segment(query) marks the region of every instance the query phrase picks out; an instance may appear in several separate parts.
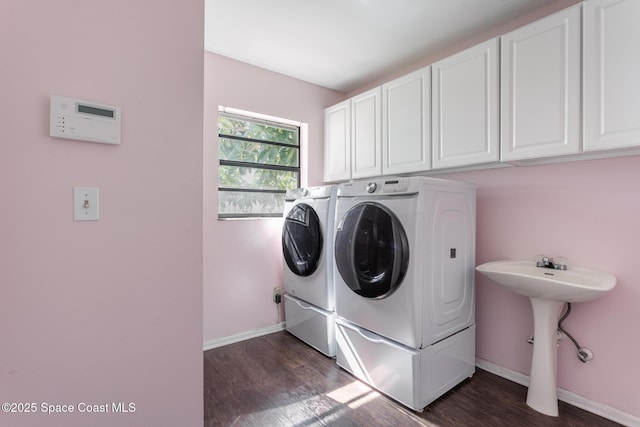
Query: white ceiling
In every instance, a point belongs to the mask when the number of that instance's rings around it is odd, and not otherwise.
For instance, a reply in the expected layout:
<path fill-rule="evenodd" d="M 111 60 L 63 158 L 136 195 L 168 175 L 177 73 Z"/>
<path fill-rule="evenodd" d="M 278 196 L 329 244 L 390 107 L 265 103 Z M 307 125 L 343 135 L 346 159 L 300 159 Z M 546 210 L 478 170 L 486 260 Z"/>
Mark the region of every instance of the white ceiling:
<path fill-rule="evenodd" d="M 555 1 L 551 0 L 205 0 L 205 50 L 325 87 L 345 92 L 355 89 L 398 68 L 416 61 Z"/>

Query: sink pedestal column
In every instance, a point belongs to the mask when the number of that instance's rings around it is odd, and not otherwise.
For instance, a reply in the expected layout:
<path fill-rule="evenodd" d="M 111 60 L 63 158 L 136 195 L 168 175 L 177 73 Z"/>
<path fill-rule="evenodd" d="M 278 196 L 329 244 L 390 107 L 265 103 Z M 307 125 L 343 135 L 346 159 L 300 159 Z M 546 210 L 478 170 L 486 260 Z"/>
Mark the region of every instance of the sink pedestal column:
<path fill-rule="evenodd" d="M 530 374 L 530 382 L 527 397 L 527 404 L 537 411 L 550 416 L 558 416 L 557 383 L 557 323 L 565 302 L 562 302 L 531 297 L 530 299 L 533 310 L 534 324 L 534 334 L 533 353 Z"/>

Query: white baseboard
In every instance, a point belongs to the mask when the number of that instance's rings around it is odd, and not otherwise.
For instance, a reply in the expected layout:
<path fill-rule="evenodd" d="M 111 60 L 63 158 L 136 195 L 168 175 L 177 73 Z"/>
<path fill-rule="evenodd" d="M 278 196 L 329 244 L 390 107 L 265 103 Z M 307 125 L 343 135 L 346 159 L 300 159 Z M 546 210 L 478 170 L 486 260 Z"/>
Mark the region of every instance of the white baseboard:
<path fill-rule="evenodd" d="M 562 401 L 582 409 L 626 426 L 631 427 L 640 427 L 640 418 L 600 403 L 588 400 L 584 397 L 558 387 L 558 399 Z M 529 376 L 504 368 L 482 359 L 476 358 L 476 366 L 479 368 L 526 387 L 529 385 Z"/>
<path fill-rule="evenodd" d="M 285 329 L 285 322 L 281 322 L 274 325 L 264 328 L 252 330 L 235 335 L 205 342 L 203 343 L 203 351 L 209 350 L 238 342 L 281 331 Z"/>

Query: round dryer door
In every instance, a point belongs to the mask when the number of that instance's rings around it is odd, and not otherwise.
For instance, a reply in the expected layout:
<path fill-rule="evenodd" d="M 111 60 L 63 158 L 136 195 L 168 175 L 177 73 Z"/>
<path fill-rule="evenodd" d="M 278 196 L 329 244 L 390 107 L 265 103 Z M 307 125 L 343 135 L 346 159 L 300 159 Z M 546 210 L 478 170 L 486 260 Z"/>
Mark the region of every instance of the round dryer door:
<path fill-rule="evenodd" d="M 335 237 L 335 253 L 336 265 L 341 276 L 349 288 L 359 295 L 369 298 L 384 298 L 392 294 L 400 285 L 407 271 L 409 260 L 409 248 L 406 234 L 401 224 L 395 215 L 384 206 L 370 202 L 357 204 L 345 214 L 338 225 Z"/>
<path fill-rule="evenodd" d="M 312 207 L 304 203 L 301 203 L 294 206 L 287 215 L 284 223 L 282 235 L 282 245 L 284 258 L 289 269 L 295 274 L 299 276 L 309 276 L 315 272 L 318 266 L 320 259 L 322 250 L 323 240 L 319 217 Z"/>

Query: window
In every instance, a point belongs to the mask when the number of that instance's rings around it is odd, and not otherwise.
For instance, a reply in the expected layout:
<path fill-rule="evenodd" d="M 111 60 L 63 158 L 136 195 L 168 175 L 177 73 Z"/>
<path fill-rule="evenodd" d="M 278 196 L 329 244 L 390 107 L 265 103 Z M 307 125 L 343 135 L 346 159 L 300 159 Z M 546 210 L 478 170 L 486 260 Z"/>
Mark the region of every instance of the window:
<path fill-rule="evenodd" d="M 278 217 L 282 217 L 286 190 L 300 187 L 300 125 L 261 118 L 257 115 L 246 116 L 227 112 L 230 110 L 221 108 L 218 118 L 218 153 L 219 157 L 218 178 L 218 215 L 219 219 Z"/>

